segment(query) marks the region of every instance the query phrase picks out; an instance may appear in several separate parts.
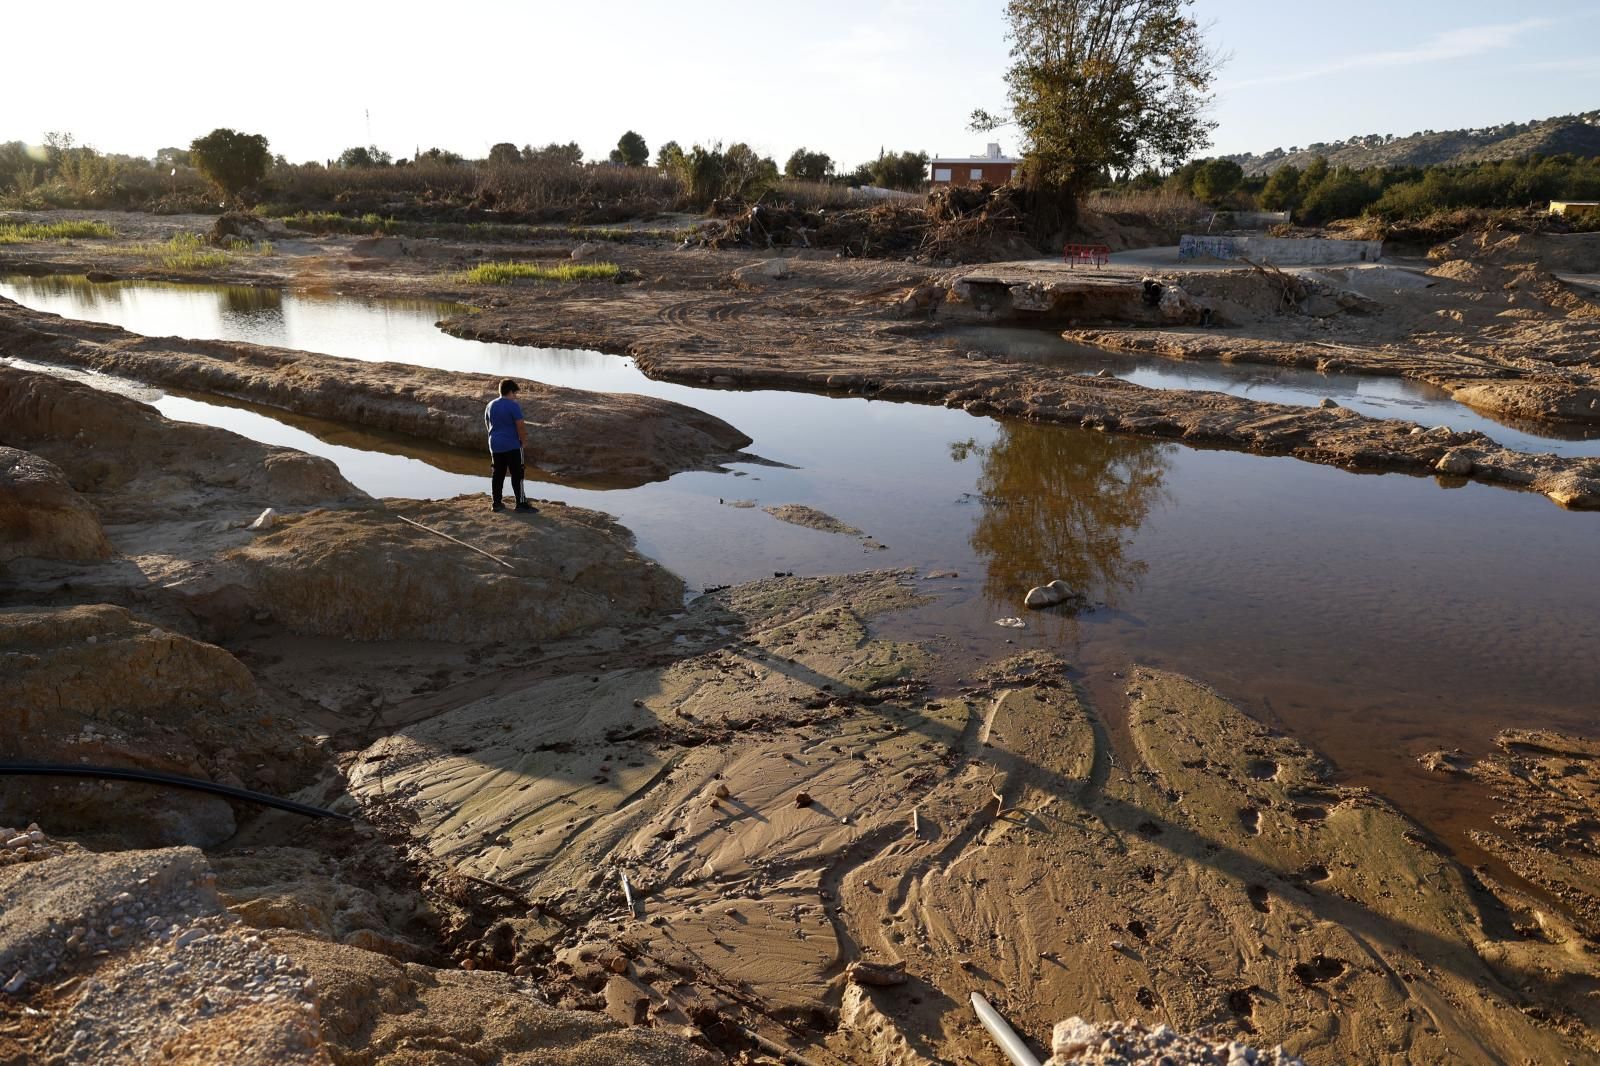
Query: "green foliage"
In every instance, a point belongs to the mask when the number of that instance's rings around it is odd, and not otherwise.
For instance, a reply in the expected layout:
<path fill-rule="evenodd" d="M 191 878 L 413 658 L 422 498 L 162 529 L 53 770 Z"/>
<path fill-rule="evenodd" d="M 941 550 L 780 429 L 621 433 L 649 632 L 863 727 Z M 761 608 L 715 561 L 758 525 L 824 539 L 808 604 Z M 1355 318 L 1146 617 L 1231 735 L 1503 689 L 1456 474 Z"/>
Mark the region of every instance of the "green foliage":
<path fill-rule="evenodd" d="M 413 164 L 423 161 L 440 163 L 451 166 L 459 165 L 465 162 L 465 158 L 460 154 L 452 151 L 441 149 L 435 146 L 424 152 L 418 152 Z"/>
<path fill-rule="evenodd" d="M 920 191 L 927 182 L 928 155 L 924 152 L 903 151 L 898 153 L 887 152 L 881 149 L 878 158 L 865 166 L 871 182 L 864 183 L 886 188 L 907 191 Z"/>
<path fill-rule="evenodd" d="M 1188 15 L 1189 0 L 1010 0 L 1007 6 L 1012 64 L 1007 74 L 1011 120 L 1019 126 L 1024 138 L 1023 180 L 1034 189 L 1053 189 L 1077 197 L 1108 167 L 1124 171 L 1157 161 L 1170 167 L 1207 144 L 1214 124 L 1203 116 L 1219 59 L 1205 45 L 1199 24 Z M 993 130 L 1007 120 L 979 109 L 971 117 L 974 129 Z"/>
<path fill-rule="evenodd" d="M 576 141 L 561 145 L 553 142 L 535 150 L 531 145 L 525 145 L 522 150 L 522 156 L 525 162 L 543 162 L 576 167 L 583 163 L 583 153 Z"/>
<path fill-rule="evenodd" d="M 115 231 L 107 224 L 95 221 L 64 221 L 49 223 L 0 223 L 0 245 L 49 240 L 81 239 L 85 238 L 100 239 L 116 237 Z"/>
<path fill-rule="evenodd" d="M 1262 209 L 1272 211 L 1293 211 L 1299 206 L 1301 173 L 1297 168 L 1291 165 L 1285 165 L 1272 172 L 1266 181 L 1259 198 Z"/>
<path fill-rule="evenodd" d="M 669 170 L 675 165 L 675 161 L 682 157 L 683 151 L 680 145 L 674 140 L 670 140 L 658 148 L 655 161 L 655 166 L 664 170 Z"/>
<path fill-rule="evenodd" d="M 195 167 L 220 190 L 227 200 L 237 200 L 260 183 L 266 174 L 271 162 L 267 138 L 259 134 L 245 134 L 226 128 L 219 128 L 206 135 L 195 139 L 190 146 L 190 156 Z"/>
<path fill-rule="evenodd" d="M 685 200 L 693 207 L 704 209 L 720 199 L 752 200 L 756 198 L 779 181 L 777 165 L 770 157 L 762 157 L 742 141 L 724 150 L 718 142 L 708 148 L 697 144 L 688 152 L 681 152 L 668 163 L 669 170 L 681 183 Z"/>
<path fill-rule="evenodd" d="M 130 252 L 156 259 L 167 269 L 178 272 L 191 272 L 216 269 L 226 266 L 229 260 L 228 255 L 225 251 L 209 248 L 199 234 L 181 233 L 160 244 L 142 244 L 129 247 Z"/>
<path fill-rule="evenodd" d="M 490 165 L 505 165 L 517 163 L 522 160 L 522 155 L 517 146 L 509 142 L 503 142 L 492 145 L 487 160 Z"/>
<path fill-rule="evenodd" d="M 644 166 L 649 162 L 649 151 L 645 140 L 636 132 L 628 130 L 620 138 L 617 147 L 609 154 L 611 162 L 633 167 Z"/>
<path fill-rule="evenodd" d="M 338 165 L 345 169 L 389 166 L 392 162 L 391 155 L 374 145 L 349 147 L 338 157 Z"/>
<path fill-rule="evenodd" d="M 1216 204 L 1237 188 L 1244 177 L 1243 170 L 1238 163 L 1224 159 L 1212 159 L 1206 161 L 1195 171 L 1193 182 L 1193 193 L 1199 199 Z"/>
<path fill-rule="evenodd" d="M 521 280 L 566 282 L 588 280 L 609 280 L 618 277 L 619 269 L 615 263 L 566 263 L 554 265 L 506 261 L 478 265 L 461 275 L 462 280 L 474 284 L 504 284 Z"/>
<path fill-rule="evenodd" d="M 784 175 L 789 178 L 813 181 L 823 181 L 834 174 L 834 162 L 828 154 L 821 152 L 812 152 L 801 146 L 791 154 L 784 167 Z"/>

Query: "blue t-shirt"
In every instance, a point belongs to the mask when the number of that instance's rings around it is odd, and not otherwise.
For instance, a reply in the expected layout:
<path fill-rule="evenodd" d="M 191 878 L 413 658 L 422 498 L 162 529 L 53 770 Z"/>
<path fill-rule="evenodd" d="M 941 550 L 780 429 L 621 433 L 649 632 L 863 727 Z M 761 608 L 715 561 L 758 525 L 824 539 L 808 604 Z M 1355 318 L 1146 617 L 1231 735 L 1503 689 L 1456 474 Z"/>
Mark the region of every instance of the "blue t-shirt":
<path fill-rule="evenodd" d="M 484 420 L 488 430 L 489 449 L 493 453 L 518 450 L 522 447 L 515 424 L 525 418 L 519 403 L 507 396 L 503 396 L 492 401 L 485 407 Z"/>

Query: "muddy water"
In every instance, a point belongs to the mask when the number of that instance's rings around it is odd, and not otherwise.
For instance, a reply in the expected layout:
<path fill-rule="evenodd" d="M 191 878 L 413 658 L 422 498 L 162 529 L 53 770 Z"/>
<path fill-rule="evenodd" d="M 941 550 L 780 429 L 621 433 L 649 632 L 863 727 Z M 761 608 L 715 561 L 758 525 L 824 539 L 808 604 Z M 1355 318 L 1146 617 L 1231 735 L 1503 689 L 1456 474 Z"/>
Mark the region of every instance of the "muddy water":
<path fill-rule="evenodd" d="M 1076 374 L 1094 374 L 1104 369 L 1115 376 L 1152 388 L 1219 392 L 1267 402 L 1298 406 L 1317 406 L 1324 397 L 1369 416 L 1414 421 L 1428 427 L 1446 425 L 1457 430 L 1478 431 L 1515 450 L 1573 456 L 1600 456 L 1600 428 L 1572 423 L 1547 423 L 1496 419 L 1456 403 L 1444 389 L 1411 380 L 1351 374 L 1323 374 L 1310 370 L 1243 364 L 1178 361 L 1141 353 L 1116 353 L 1072 343 L 1051 332 L 1024 328 L 979 326 L 952 328 L 944 334 L 968 349 L 998 360 L 1013 360 L 1058 367 Z"/>
<path fill-rule="evenodd" d="M 956 571 L 956 578 L 921 579 L 938 596 L 930 606 L 889 622 L 893 634 L 931 640 L 955 672 L 969 657 L 1043 645 L 1078 665 L 1091 694 L 1114 706 L 1121 672 L 1134 660 L 1195 675 L 1329 754 L 1349 779 L 1379 788 L 1472 856 L 1462 831 L 1485 822 L 1483 799 L 1444 785 L 1415 766 L 1415 754 L 1443 746 L 1482 750 L 1500 727 L 1542 725 L 1589 734 L 1600 728 L 1600 516 L 1562 511 L 1541 497 L 1476 484 L 1454 487 L 1401 475 L 1358 475 L 1322 466 L 1063 428 L 994 421 L 940 408 L 792 394 L 698 390 L 647 381 L 621 358 L 462 342 L 433 330 L 436 309 L 284 296 L 255 310 L 212 292 L 130 291 L 92 306 L 71 287 L 53 295 L 7 285 L 0 292 L 43 309 L 113 321 L 141 332 L 237 337 L 335 352 L 512 374 L 560 383 L 668 395 L 724 418 L 757 438 L 751 450 L 792 468 L 739 465 L 724 473 L 691 473 L 637 489 L 604 492 L 543 483 L 534 494 L 606 510 L 636 532 L 642 549 L 701 587 L 786 572 L 823 573 L 892 565 Z M 481 458 L 270 411 L 151 393 L 164 412 L 330 457 L 360 486 L 378 495 L 445 496 L 485 489 Z M 1085 590 L 1100 606 L 1073 618 L 1023 609 L 1025 588 L 1058 576 Z M 777 522 L 759 508 L 785 502 L 815 506 L 871 534 L 886 547 Z M 177 316 L 169 299 L 203 309 L 189 322 L 162 315 Z M 1025 619 L 1021 630 L 994 624 L 1009 615 Z"/>

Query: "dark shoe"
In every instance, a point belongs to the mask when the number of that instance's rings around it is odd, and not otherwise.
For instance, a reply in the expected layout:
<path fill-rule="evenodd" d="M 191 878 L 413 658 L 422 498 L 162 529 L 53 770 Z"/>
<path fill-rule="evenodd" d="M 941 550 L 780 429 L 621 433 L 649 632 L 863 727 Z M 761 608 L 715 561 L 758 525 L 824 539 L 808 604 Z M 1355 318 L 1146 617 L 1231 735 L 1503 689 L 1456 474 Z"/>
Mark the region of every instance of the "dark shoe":
<path fill-rule="evenodd" d="M 494 500 L 492 506 L 492 510 L 495 512 L 500 512 L 505 510 L 505 504 L 500 500 Z"/>
<path fill-rule="evenodd" d="M 538 509 L 525 501 L 519 501 L 514 508 L 518 512 L 533 513 L 537 513 Z"/>

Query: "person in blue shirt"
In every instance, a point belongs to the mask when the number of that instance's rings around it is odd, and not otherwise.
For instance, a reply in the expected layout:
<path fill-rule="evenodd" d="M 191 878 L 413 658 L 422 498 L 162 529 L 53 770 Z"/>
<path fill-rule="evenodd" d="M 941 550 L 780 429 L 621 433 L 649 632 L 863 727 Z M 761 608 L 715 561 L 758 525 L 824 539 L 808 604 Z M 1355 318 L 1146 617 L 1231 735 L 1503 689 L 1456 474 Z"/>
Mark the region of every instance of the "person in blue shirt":
<path fill-rule="evenodd" d="M 485 407 L 484 418 L 493 465 L 492 481 L 493 511 L 503 511 L 502 493 L 506 474 L 510 474 L 516 503 L 515 510 L 521 512 L 537 512 L 527 501 L 524 492 L 524 465 L 523 450 L 526 444 L 526 429 L 523 411 L 515 398 L 520 388 L 513 379 L 503 379 L 499 387 L 500 396 Z"/>

